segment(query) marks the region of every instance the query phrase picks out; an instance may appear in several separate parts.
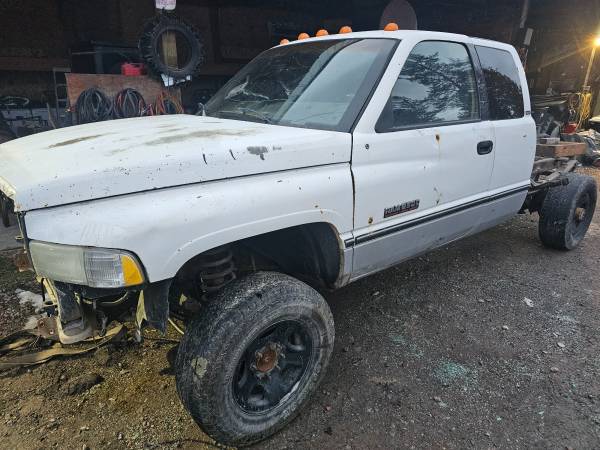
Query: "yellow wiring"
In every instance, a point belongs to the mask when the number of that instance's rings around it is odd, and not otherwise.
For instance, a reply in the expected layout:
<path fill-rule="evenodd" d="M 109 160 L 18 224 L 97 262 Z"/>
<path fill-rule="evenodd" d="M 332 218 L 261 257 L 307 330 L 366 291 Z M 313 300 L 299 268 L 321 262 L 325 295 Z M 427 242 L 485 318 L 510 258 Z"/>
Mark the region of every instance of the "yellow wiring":
<path fill-rule="evenodd" d="M 578 104 L 576 120 L 577 118 L 577 129 L 581 129 L 586 121 L 591 117 L 592 113 L 591 109 L 592 105 L 592 93 L 578 93 L 573 96 L 577 96 Z"/>
<path fill-rule="evenodd" d="M 154 114 L 159 115 L 169 114 L 168 105 L 169 102 L 175 111 L 175 114 L 183 114 L 184 112 L 183 107 L 176 96 L 167 90 L 163 90 L 157 97 L 154 106 Z"/>

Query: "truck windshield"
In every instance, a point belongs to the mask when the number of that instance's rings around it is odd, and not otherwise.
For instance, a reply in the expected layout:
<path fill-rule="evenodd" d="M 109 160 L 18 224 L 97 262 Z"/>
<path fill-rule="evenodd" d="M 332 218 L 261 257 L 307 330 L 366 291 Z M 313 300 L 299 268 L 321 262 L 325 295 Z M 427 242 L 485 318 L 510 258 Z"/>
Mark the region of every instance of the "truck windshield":
<path fill-rule="evenodd" d="M 259 55 L 222 87 L 205 106 L 206 115 L 212 116 L 290 126 L 349 132 L 364 104 L 386 66 L 390 56 L 398 41 L 389 39 L 345 39 L 316 41 L 299 44 L 278 46 Z"/>

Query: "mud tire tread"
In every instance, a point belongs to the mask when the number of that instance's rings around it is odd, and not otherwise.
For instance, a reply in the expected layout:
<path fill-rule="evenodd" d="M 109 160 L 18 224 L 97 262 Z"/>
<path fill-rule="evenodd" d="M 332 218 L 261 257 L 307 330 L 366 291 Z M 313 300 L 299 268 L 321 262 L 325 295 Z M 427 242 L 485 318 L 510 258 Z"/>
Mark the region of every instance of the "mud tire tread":
<path fill-rule="evenodd" d="M 222 444 L 237 446 L 246 446 L 260 441 L 280 430 L 295 418 L 317 388 L 324 375 L 333 349 L 334 337 L 333 317 L 327 304 L 320 294 L 304 283 L 289 276 L 272 272 L 257 272 L 229 284 L 209 303 L 201 316 L 194 319 L 189 323 L 180 344 L 175 365 L 177 391 L 184 406 L 204 432 Z M 289 401 L 277 407 L 276 414 L 265 414 L 264 420 L 248 416 L 232 402 L 227 401 L 227 390 L 238 359 L 235 352 L 244 350 L 252 335 L 257 330 L 281 319 L 277 319 L 278 313 L 282 317 L 297 314 L 313 325 L 318 342 L 313 339 L 313 348 L 317 348 L 310 363 L 312 369 Z"/>

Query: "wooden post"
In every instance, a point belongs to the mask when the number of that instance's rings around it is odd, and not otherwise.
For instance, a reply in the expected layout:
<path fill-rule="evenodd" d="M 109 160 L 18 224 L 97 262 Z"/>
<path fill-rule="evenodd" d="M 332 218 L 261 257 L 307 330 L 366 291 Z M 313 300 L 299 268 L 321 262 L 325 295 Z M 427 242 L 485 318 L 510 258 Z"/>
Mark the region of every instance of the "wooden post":
<path fill-rule="evenodd" d="M 167 31 L 168 32 L 163 33 L 161 42 L 164 61 L 167 66 L 174 68 L 178 68 L 177 52 L 177 48 L 176 37 L 175 33 Z"/>

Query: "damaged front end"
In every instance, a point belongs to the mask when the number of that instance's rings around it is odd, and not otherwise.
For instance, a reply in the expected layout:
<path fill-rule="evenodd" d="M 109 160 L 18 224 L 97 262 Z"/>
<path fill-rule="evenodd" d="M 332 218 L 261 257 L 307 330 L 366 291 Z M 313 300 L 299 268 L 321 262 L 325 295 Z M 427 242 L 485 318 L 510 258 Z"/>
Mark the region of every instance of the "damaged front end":
<path fill-rule="evenodd" d="M 66 344 L 76 343 L 91 337 L 101 337 L 105 335 L 109 324 L 114 321 L 122 322 L 135 320 L 136 328 L 136 337 L 141 338 L 141 331 L 146 325 L 165 332 L 169 315 L 168 297 L 171 280 L 167 280 L 155 283 L 150 283 L 136 289 L 121 290 L 115 289 L 101 289 L 42 279 L 43 290 L 45 294 L 44 313 L 55 318 L 58 337 L 61 343 Z"/>
<path fill-rule="evenodd" d="M 75 246 L 43 242 L 27 239 L 24 214 L 17 215 L 21 236 L 16 238 L 24 244 L 23 252 L 16 255 L 15 262 L 20 271 L 33 270 L 42 286 L 44 301 L 41 313 L 55 322 L 55 329 L 59 341 L 64 344 L 73 344 L 92 337 L 104 337 L 110 322 L 136 320 L 136 337 L 140 339 L 143 327 L 150 326 L 165 333 L 169 314 L 169 299 L 170 279 L 152 283 L 148 282 L 142 265 L 136 255 L 123 250 Z"/>

